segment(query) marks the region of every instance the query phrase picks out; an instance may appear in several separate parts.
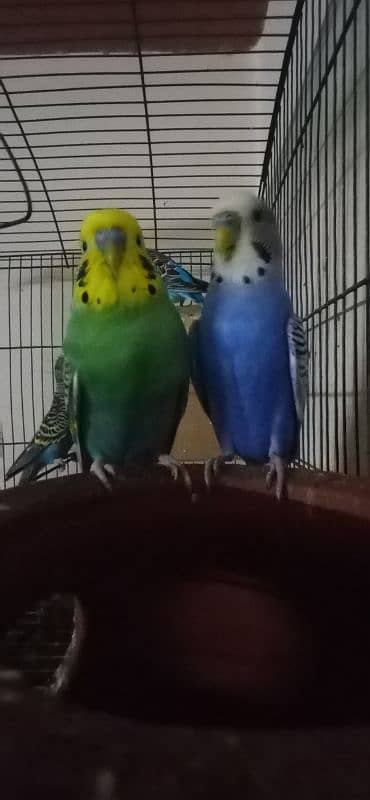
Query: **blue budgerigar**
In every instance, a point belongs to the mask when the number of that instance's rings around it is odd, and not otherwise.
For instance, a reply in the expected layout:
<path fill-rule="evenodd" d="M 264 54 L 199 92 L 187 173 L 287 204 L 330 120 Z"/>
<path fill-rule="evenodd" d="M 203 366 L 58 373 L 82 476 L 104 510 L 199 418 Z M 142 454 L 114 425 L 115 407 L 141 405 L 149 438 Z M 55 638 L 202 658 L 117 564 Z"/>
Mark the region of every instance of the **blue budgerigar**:
<path fill-rule="evenodd" d="M 190 332 L 193 356 L 193 381 L 200 400 L 216 431 L 222 455 L 206 462 L 205 477 L 208 486 L 223 461 L 237 455 L 246 461 L 268 462 L 267 483 L 269 487 L 276 478 L 276 496 L 280 498 L 285 486 L 287 464 L 296 457 L 308 386 L 308 355 L 305 335 L 301 321 L 293 314 L 291 301 L 282 283 L 282 245 L 274 215 L 264 202 L 247 191 L 232 192 L 220 200 L 214 210 L 212 222 L 215 233 L 215 265 L 200 319 L 193 324 Z"/>
<path fill-rule="evenodd" d="M 161 276 L 166 286 L 169 296 L 174 303 L 184 304 L 185 300 L 189 300 L 200 305 L 203 304 L 205 294 L 208 288 L 208 282 L 196 277 L 175 261 L 168 255 L 155 250 L 150 250 L 149 254 L 152 260 L 154 268 Z"/>

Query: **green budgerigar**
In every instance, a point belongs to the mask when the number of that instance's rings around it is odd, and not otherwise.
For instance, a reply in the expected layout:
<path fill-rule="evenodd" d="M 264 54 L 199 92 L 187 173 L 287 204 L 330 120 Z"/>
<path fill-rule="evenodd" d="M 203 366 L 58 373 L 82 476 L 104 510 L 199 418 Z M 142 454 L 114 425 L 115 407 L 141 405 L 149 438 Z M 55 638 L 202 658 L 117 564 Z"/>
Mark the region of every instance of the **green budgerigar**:
<path fill-rule="evenodd" d="M 82 259 L 74 289 L 72 310 L 63 346 L 65 362 L 72 376 L 68 403 L 70 428 L 77 447 L 84 470 L 90 469 L 105 486 L 110 487 L 109 476 L 132 465 L 158 462 L 168 467 L 175 476 L 180 470 L 185 481 L 189 481 L 186 470 L 169 456 L 179 423 L 186 407 L 189 386 L 190 364 L 189 346 L 183 323 L 169 296 L 161 278 L 154 270 L 145 246 L 141 229 L 136 219 L 126 211 L 115 209 L 103 209 L 89 214 L 81 226 Z"/>

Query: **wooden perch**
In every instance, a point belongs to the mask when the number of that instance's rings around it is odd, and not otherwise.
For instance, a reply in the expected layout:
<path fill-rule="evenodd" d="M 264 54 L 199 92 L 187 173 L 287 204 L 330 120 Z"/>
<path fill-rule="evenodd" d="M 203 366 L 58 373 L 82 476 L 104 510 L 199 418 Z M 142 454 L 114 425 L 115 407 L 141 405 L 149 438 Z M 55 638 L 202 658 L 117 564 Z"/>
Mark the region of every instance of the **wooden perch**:
<path fill-rule="evenodd" d="M 59 672 L 58 686 L 70 696 L 92 707 L 159 719 L 263 719 L 300 717 L 305 719 L 370 718 L 370 656 L 369 635 L 370 587 L 370 482 L 300 470 L 291 476 L 289 501 L 279 504 L 265 491 L 262 472 L 234 466 L 226 468 L 219 485 L 210 494 L 204 489 L 201 466 L 191 468 L 195 498 L 157 469 L 143 480 L 118 482 L 110 495 L 90 476 L 63 478 L 2 492 L 0 522 L 0 623 L 4 631 L 29 605 L 54 593 L 73 593 L 78 598 L 75 641 L 66 667 Z"/>

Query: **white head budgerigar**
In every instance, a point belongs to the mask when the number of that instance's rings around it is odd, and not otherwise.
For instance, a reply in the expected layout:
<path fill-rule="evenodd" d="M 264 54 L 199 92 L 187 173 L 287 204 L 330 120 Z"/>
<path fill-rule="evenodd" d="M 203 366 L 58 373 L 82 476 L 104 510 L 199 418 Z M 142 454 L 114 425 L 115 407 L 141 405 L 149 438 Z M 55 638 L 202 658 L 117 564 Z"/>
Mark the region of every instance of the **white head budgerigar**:
<path fill-rule="evenodd" d="M 228 192 L 213 209 L 212 224 L 215 232 L 214 251 L 214 270 L 200 320 L 195 323 L 190 332 L 193 356 L 193 382 L 203 406 L 214 426 L 223 455 L 206 463 L 207 484 L 223 459 L 238 455 L 246 461 L 269 462 L 268 485 L 276 476 L 277 484 L 276 495 L 280 497 L 284 487 L 286 466 L 296 456 L 307 391 L 308 359 L 305 335 L 300 320 L 293 314 L 291 300 L 282 283 L 282 246 L 278 228 L 273 213 L 263 200 L 246 191 Z"/>

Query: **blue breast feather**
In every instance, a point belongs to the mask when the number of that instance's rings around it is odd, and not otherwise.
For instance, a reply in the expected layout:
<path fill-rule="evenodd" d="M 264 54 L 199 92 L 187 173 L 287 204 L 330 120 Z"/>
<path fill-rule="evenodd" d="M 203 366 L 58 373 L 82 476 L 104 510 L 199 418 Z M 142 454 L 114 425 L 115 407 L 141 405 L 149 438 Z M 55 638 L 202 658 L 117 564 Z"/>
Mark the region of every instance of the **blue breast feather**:
<path fill-rule="evenodd" d="M 235 453 L 247 460 L 264 461 L 271 451 L 289 460 L 295 456 L 297 450 L 299 429 L 290 374 L 287 334 L 287 322 L 292 312 L 290 298 L 279 282 L 261 283 L 253 287 L 230 284 L 213 284 L 207 294 L 198 330 L 195 358 L 197 366 L 197 377 L 201 382 L 200 393 L 205 399 L 223 453 Z"/>

